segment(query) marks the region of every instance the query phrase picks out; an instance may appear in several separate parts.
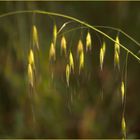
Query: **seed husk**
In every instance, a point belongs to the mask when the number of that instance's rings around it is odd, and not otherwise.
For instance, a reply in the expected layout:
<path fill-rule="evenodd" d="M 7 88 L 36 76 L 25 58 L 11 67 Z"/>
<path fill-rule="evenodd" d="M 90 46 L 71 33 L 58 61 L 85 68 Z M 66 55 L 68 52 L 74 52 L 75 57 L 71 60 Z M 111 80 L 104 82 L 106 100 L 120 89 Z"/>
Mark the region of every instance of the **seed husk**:
<path fill-rule="evenodd" d="M 50 46 L 49 56 L 49 60 L 51 60 L 55 61 L 56 59 L 56 53 L 53 41 Z"/>
<path fill-rule="evenodd" d="M 68 63 L 66 66 L 66 79 L 67 85 L 69 88 L 69 80 L 71 71 L 70 66 Z"/>
<path fill-rule="evenodd" d="M 82 69 L 84 68 L 84 53 L 83 50 L 80 54 L 79 65 L 79 74 L 81 70 Z"/>
<path fill-rule="evenodd" d="M 33 46 L 36 46 L 39 51 L 39 42 L 37 29 L 35 25 L 33 25 Z"/>
<path fill-rule="evenodd" d="M 67 44 L 65 36 L 62 36 L 61 41 L 61 53 L 62 55 L 63 51 L 66 56 L 66 52 Z"/>
<path fill-rule="evenodd" d="M 91 36 L 89 32 L 88 31 L 86 38 L 86 52 L 91 50 L 91 43 L 92 45 Z"/>

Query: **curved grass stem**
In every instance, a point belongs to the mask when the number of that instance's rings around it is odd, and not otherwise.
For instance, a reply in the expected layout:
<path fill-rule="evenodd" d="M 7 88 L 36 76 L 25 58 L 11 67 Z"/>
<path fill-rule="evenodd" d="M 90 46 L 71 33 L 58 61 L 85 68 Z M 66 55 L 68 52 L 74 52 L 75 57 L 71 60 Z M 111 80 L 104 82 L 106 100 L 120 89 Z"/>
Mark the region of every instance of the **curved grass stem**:
<path fill-rule="evenodd" d="M 110 29 L 113 30 L 118 31 L 128 38 L 140 47 L 140 43 L 133 38 L 122 30 L 121 29 L 109 26 L 97 26 L 99 25 L 93 27 L 100 28 Z"/>
<path fill-rule="evenodd" d="M 102 31 L 96 28 L 96 27 L 89 24 L 76 18 L 66 15 L 57 13 L 44 11 L 38 10 L 24 10 L 20 11 L 16 11 L 5 13 L 0 15 L 0 18 L 9 16 L 19 14 L 30 13 L 43 14 L 51 16 L 56 16 L 61 17 L 75 21 L 78 23 L 81 23 L 79 24 L 84 25 L 92 29 L 101 34 L 110 40 L 115 43 L 117 43 L 114 39 Z M 140 58 L 130 50 L 125 47 L 125 46 L 120 43 L 119 42 L 120 47 L 124 49 L 124 50 L 130 54 L 140 62 Z M 127 35 L 128 38 L 131 38 L 132 41 L 136 43 L 138 41 L 136 41 L 130 37 L 130 36 L 123 32 L 126 36 Z M 140 45 L 139 43 L 138 43 L 137 44 L 139 47 Z"/>

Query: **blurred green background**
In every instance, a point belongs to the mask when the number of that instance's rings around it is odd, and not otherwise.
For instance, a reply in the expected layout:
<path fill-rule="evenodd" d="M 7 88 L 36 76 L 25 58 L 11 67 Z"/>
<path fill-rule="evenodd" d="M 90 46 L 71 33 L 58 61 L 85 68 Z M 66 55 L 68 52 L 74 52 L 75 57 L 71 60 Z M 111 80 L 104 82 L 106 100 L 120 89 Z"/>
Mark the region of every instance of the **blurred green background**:
<path fill-rule="evenodd" d="M 68 61 L 68 56 L 65 57 L 60 55 L 60 44 L 61 36 L 58 36 L 56 50 L 56 60 L 53 64 L 49 62 L 49 49 L 52 38 L 53 23 L 55 21 L 59 30 L 63 24 L 70 20 L 59 17 L 50 17 L 46 15 L 28 13 L 24 13 L 0 18 L 0 138 L 121 138 L 121 119 L 122 111 L 120 87 L 122 73 L 122 69 L 124 64 L 126 55 L 125 51 L 121 49 L 121 53 L 120 72 L 115 70 L 114 71 L 113 56 L 113 51 L 114 43 L 110 41 L 101 35 L 90 29 L 93 43 L 91 52 L 85 54 L 85 63 L 84 68 L 80 74 L 78 72 L 78 61 L 76 55 L 76 48 L 78 40 L 81 38 L 85 45 L 85 36 L 88 30 L 89 29 L 79 29 L 65 34 L 68 46 L 68 51 L 72 51 L 74 57 L 75 67 L 75 73 L 70 75 L 70 86 L 68 89 L 65 76 L 65 67 Z M 35 9 L 60 13 L 75 17 L 92 25 L 100 25 L 117 27 L 123 30 L 138 41 L 140 41 L 140 2 L 119 2 L 115 1 L 107 2 L 38 2 L 12 2 L 0 2 L 0 14 L 21 10 L 33 10 Z M 129 56 L 128 63 L 126 111 L 125 115 L 127 131 L 127 138 L 140 138 L 140 106 L 139 102 L 140 96 L 140 63 L 131 56 Z M 28 83 L 27 71 L 28 59 L 28 53 L 31 46 L 32 38 L 31 32 L 33 24 L 37 27 L 39 38 L 40 51 L 35 54 L 36 68 L 36 73 L 35 86 L 31 94 Z M 102 40 L 105 40 L 107 47 L 103 71 L 100 71 L 99 56 L 99 52 Z M 139 47 L 120 33 L 120 42 L 136 53 L 139 51 Z M 73 28 L 83 26 L 74 22 L 70 22 L 61 32 L 63 33 Z M 107 29 L 100 29 L 108 34 L 113 38 L 116 38 L 117 32 Z"/>

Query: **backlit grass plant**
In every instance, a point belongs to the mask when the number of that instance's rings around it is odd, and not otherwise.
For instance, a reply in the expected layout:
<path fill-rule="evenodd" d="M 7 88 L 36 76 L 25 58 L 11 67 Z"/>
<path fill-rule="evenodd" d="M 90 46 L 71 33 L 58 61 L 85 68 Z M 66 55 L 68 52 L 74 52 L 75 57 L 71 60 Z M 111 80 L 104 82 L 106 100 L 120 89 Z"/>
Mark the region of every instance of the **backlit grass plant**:
<path fill-rule="evenodd" d="M 125 36 L 129 39 L 139 47 L 140 47 L 140 44 L 135 40 L 127 34 L 121 30 L 116 28 L 104 26 L 94 26 L 90 25 L 87 23 L 73 17 L 57 13 L 36 10 L 30 11 L 31 10 L 27 11 L 18 11 L 7 13 L 0 15 L 0 18 L 13 15 L 27 13 L 40 14 L 53 17 L 54 21 L 56 16 L 59 17 L 63 18 L 70 21 L 63 24 L 60 28 L 61 29 L 58 28 L 56 22 L 54 22 L 52 33 L 51 42 L 49 48 L 49 62 L 53 65 L 55 61 L 59 58 L 56 53 L 56 47 L 58 43 L 60 47 L 59 52 L 63 59 L 66 59 L 67 63 L 65 65 L 65 82 L 68 89 L 71 85 L 71 83 L 70 78 L 72 74 L 77 73 L 80 75 L 82 70 L 86 69 L 85 64 L 85 57 L 89 55 L 92 51 L 93 50 L 94 52 L 94 43 L 95 41 L 92 36 L 91 33 L 93 31 L 103 36 L 103 40 L 101 43 L 99 55 L 98 55 L 100 71 L 104 71 L 104 64 L 107 48 L 108 50 L 108 46 L 105 40 L 109 40 L 114 43 L 114 55 L 114 69 L 117 69 L 119 73 L 121 68 L 120 65 L 120 57 L 121 49 L 122 49 L 126 52 L 126 56 L 124 69 L 121 80 L 120 86 L 120 90 L 122 106 L 123 112 L 122 110 L 121 123 L 122 137 L 124 140 L 127 136 L 126 134 L 127 130 L 127 126 L 125 118 L 125 110 L 126 96 L 126 92 L 127 84 L 126 86 L 127 78 L 127 67 L 128 55 L 129 55 L 133 56 L 136 60 L 136 61 L 140 62 L 140 58 L 137 55 L 137 54 L 132 51 L 127 48 L 129 47 L 122 45 L 119 38 L 119 34 L 123 34 Z M 32 44 L 30 48 L 29 47 L 27 62 L 27 71 L 29 87 L 32 90 L 29 90 L 31 95 L 34 96 L 35 89 L 36 83 L 36 78 L 37 80 L 36 73 L 37 69 L 36 64 L 36 57 L 37 51 L 40 52 L 40 47 L 38 34 L 38 28 L 34 25 L 32 25 Z M 71 31 L 75 31 L 78 29 L 82 30 L 82 28 L 86 29 L 86 36 L 84 37 L 80 37 L 77 41 L 77 45 L 73 47 L 76 53 L 76 57 L 73 56 L 75 56 L 71 48 L 68 47 L 67 39 L 65 35 L 66 34 L 73 32 Z M 105 28 L 113 30 L 117 31 L 116 32 L 116 37 L 115 39 L 108 35 L 104 32 L 99 29 L 101 28 Z M 63 29 L 73 22 L 75 22 L 80 25 L 77 29 L 77 27 L 73 29 L 73 28 L 64 32 L 63 33 Z M 78 69 L 75 68 L 77 64 L 78 64 Z M 34 112 L 35 107 L 34 109 L 32 106 L 32 111 Z M 35 115 L 33 112 L 33 116 L 35 119 Z M 62 38 L 59 41 L 58 38 Z"/>

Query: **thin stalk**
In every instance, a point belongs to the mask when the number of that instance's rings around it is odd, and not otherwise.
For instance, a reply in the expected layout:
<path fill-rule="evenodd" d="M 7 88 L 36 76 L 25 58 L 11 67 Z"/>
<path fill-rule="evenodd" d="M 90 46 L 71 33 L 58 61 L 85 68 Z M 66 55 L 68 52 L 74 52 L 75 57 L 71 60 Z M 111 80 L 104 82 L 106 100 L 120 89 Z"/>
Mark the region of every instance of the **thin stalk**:
<path fill-rule="evenodd" d="M 110 29 L 113 30 L 118 31 L 128 38 L 140 47 L 140 43 L 133 38 L 122 30 L 121 29 L 109 26 L 97 26 L 99 25 L 93 27 L 100 28 Z"/>
<path fill-rule="evenodd" d="M 84 25 L 92 29 L 101 34 L 107 38 L 115 43 L 119 44 L 114 40 L 114 39 L 105 33 L 93 26 L 85 22 L 73 17 L 66 15 L 57 13 L 44 11 L 38 10 L 24 10 L 22 11 L 16 11 L 10 12 L 3 14 L 0 15 L 0 18 L 8 16 L 17 14 L 30 13 L 35 13 L 49 15 L 61 17 L 75 21 L 81 24 L 82 25 Z M 133 57 L 137 59 L 140 64 L 140 58 L 138 56 L 128 49 L 123 45 L 120 43 L 119 42 L 120 47 L 121 47 L 126 51 L 132 55 Z M 139 44 L 136 45 L 140 46 Z"/>

